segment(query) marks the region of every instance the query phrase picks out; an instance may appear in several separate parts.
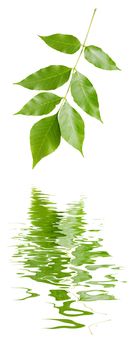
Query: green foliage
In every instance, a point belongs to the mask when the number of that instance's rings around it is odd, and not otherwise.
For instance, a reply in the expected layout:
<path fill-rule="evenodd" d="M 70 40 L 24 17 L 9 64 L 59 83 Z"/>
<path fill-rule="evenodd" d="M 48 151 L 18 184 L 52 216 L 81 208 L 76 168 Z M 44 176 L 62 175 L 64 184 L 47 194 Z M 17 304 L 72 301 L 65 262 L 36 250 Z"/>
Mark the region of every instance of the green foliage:
<path fill-rule="evenodd" d="M 101 120 L 99 109 L 99 105 L 97 95 L 95 90 L 92 84 L 85 76 L 80 73 L 76 71 L 73 75 L 71 83 L 71 92 L 75 102 L 88 114 L 94 117 L 99 120 Z"/>
<path fill-rule="evenodd" d="M 50 113 L 56 106 L 56 105 L 60 103 L 61 99 L 62 98 L 52 93 L 44 92 L 42 93 L 40 93 L 34 97 L 27 103 L 26 103 L 20 111 L 15 114 L 17 114 L 37 116 L 44 115 Z"/>
<path fill-rule="evenodd" d="M 60 127 L 61 135 L 67 142 L 82 153 L 82 147 L 84 139 L 84 123 L 81 117 L 77 111 L 73 108 L 70 105 L 66 100 L 65 102 L 61 109 L 59 113 L 59 117 L 58 118 Z"/>
<path fill-rule="evenodd" d="M 44 157 L 56 150 L 60 143 L 60 139 L 61 135 L 60 134 L 60 130 L 58 122 L 57 113 L 56 115 L 45 118 L 39 121 L 35 124 L 33 126 L 30 133 L 30 141 L 32 153 L 33 161 L 33 167 Z"/>
<path fill-rule="evenodd" d="M 61 101 L 61 104 L 57 112 L 57 116 L 53 116 L 43 119 L 34 125 L 34 126 L 31 130 L 31 148 L 33 159 L 33 167 L 43 158 L 55 150 L 59 146 L 61 136 L 72 146 L 83 154 L 84 128 L 84 123 L 79 113 L 68 103 L 67 98 L 68 93 L 70 92 L 76 104 L 85 112 L 92 117 L 102 122 L 100 113 L 98 97 L 95 88 L 88 78 L 82 74 L 76 69 L 79 61 L 83 53 L 86 60 L 97 67 L 106 70 L 119 70 L 114 61 L 100 48 L 92 45 L 86 47 L 86 41 L 97 9 L 95 9 L 83 44 L 80 43 L 79 39 L 72 35 L 64 34 L 55 34 L 47 36 L 39 36 L 49 47 L 67 54 L 75 54 L 81 47 L 81 49 L 73 69 L 62 65 L 51 65 L 35 72 L 16 84 L 20 85 L 31 90 L 55 90 L 70 80 L 64 97 L 60 97 L 52 93 L 42 92 L 37 95 L 24 105 L 22 109 L 15 114 L 38 116 L 49 114 Z"/>
<path fill-rule="evenodd" d="M 66 67 L 61 65 L 52 65 L 45 68 L 41 69 L 30 75 L 23 80 L 17 83 L 17 84 L 29 89 L 34 90 L 53 90 L 61 86 L 67 81 L 68 81 L 71 71 L 71 68 Z"/>
<path fill-rule="evenodd" d="M 45 36 L 40 36 L 40 37 L 48 46 L 52 47 L 52 48 L 65 53 L 69 54 L 73 54 L 79 50 L 81 45 L 79 40 L 75 37 L 71 35 L 57 34 L 53 34 L 55 35 Z"/>
<path fill-rule="evenodd" d="M 84 51 L 84 55 L 85 59 L 91 63 L 95 66 L 102 69 L 107 70 L 119 70 L 119 69 L 116 65 L 116 64 L 110 57 L 110 56 L 105 53 L 101 48 L 91 45 L 92 46 L 87 46 Z"/>

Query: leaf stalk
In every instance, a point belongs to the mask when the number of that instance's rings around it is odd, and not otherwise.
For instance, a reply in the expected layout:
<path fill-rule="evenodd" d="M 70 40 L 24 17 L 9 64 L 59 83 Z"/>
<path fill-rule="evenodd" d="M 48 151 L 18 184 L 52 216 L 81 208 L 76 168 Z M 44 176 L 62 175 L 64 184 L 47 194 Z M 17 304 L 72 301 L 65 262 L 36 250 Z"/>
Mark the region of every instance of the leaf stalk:
<path fill-rule="evenodd" d="M 60 109 L 60 111 L 62 107 L 65 102 L 66 99 L 69 91 L 70 90 L 71 82 L 74 71 L 76 71 L 76 68 L 83 52 L 86 45 L 86 42 L 91 28 L 97 9 L 95 8 L 93 12 L 89 26 L 84 40 L 83 44 L 81 44 L 81 49 L 78 57 L 74 66 L 71 71 L 70 79 L 69 83 L 65 96 L 63 97 Z"/>

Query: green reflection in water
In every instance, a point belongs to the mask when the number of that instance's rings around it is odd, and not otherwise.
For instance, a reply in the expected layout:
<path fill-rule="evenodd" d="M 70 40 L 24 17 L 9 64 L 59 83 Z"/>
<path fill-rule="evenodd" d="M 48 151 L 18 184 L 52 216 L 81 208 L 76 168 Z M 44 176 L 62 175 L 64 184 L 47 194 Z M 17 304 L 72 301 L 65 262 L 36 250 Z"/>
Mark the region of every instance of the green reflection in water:
<path fill-rule="evenodd" d="M 86 216 L 84 209 L 84 199 L 68 205 L 66 210 L 62 212 L 58 211 L 55 203 L 51 202 L 48 195 L 44 195 L 39 191 L 33 188 L 31 199 L 31 206 L 29 212 L 29 227 L 21 231 L 17 238 L 18 242 L 16 248 L 15 258 L 21 265 L 21 270 L 17 273 L 22 277 L 28 277 L 36 282 L 48 283 L 51 287 L 49 294 L 50 299 L 55 310 L 58 310 L 59 318 L 55 318 L 56 326 L 51 328 L 77 328 L 84 327 L 85 323 L 79 323 L 74 318 L 79 316 L 79 321 L 81 316 L 86 316 L 93 315 L 94 311 L 88 307 L 88 303 L 93 301 L 108 300 L 115 300 L 114 294 L 110 293 L 110 289 L 115 287 L 117 280 L 114 274 L 114 269 L 119 269 L 115 265 L 110 263 L 110 255 L 102 249 L 101 225 L 96 219 L 92 224 L 87 223 Z M 21 300 L 40 295 L 33 292 L 28 288 L 26 289 L 27 296 Z M 77 302 L 77 308 L 73 305 Z M 56 324 L 59 320 L 59 325 Z"/>

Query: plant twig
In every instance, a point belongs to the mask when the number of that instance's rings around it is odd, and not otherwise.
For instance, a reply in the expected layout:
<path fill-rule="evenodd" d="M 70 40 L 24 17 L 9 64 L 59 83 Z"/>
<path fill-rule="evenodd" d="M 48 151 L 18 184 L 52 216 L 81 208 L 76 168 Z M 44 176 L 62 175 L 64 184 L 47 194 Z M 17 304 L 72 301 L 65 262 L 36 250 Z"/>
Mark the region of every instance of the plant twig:
<path fill-rule="evenodd" d="M 93 15 L 92 15 L 90 23 L 85 37 L 83 44 L 81 44 L 81 50 L 74 66 L 72 69 L 69 83 L 66 93 L 62 100 L 62 102 L 66 100 L 68 93 L 70 89 L 72 77 L 73 74 L 76 69 L 77 66 L 82 54 L 85 47 L 88 36 L 93 22 L 95 14 L 97 9 L 95 8 L 93 12 Z M 62 106 L 63 106 L 63 102 L 60 108 L 60 110 Z"/>

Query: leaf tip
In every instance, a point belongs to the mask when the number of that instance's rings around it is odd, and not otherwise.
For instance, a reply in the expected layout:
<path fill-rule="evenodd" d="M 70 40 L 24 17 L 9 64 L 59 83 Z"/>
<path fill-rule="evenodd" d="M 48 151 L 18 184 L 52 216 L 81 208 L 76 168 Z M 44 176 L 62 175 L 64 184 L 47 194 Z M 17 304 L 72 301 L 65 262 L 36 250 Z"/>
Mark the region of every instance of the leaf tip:
<path fill-rule="evenodd" d="M 36 164 L 33 160 L 32 166 L 32 170 L 35 168 Z"/>
<path fill-rule="evenodd" d="M 45 37 L 41 35 L 38 35 L 38 37 L 42 40 L 44 40 Z"/>
<path fill-rule="evenodd" d="M 80 151 L 83 158 L 84 158 L 84 154 L 82 149 L 81 151 Z"/>
<path fill-rule="evenodd" d="M 18 85 L 20 83 L 18 82 L 13 82 L 13 85 Z"/>
<path fill-rule="evenodd" d="M 33 154 L 32 156 L 32 171 L 34 169 L 39 162 L 41 160 L 35 159 L 33 158 Z"/>
<path fill-rule="evenodd" d="M 104 123 L 103 121 L 100 116 L 100 121 L 103 125 Z"/>
<path fill-rule="evenodd" d="M 97 118 L 103 125 L 103 121 L 101 117 L 100 110 Z"/>
<path fill-rule="evenodd" d="M 21 81 L 13 83 L 13 85 L 21 85 Z"/>
<path fill-rule="evenodd" d="M 116 66 L 116 70 L 121 71 L 123 70 L 121 69 L 120 68 Z"/>

